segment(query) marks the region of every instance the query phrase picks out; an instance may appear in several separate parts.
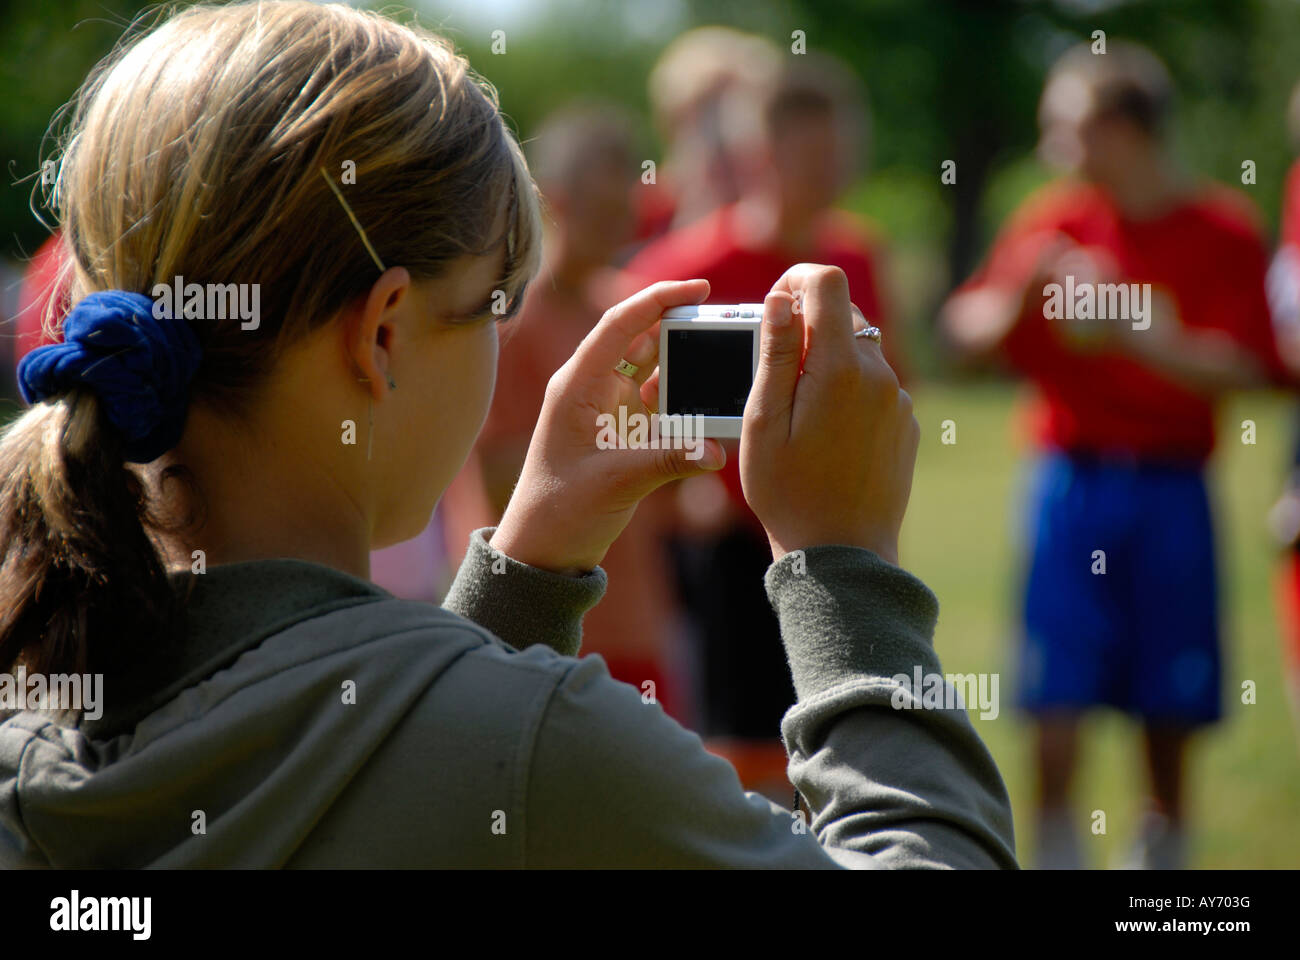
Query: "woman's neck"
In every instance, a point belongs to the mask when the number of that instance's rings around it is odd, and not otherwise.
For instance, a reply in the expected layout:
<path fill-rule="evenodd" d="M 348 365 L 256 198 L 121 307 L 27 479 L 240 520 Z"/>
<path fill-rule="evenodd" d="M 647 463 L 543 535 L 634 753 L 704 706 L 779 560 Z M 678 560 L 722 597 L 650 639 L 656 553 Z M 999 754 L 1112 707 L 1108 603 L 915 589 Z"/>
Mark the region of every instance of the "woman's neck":
<path fill-rule="evenodd" d="M 227 418 L 196 405 L 191 410 L 183 444 L 151 469 L 151 491 L 157 491 L 158 467 L 179 463 L 188 469 L 195 483 L 167 482 L 163 491 L 166 517 L 177 518 L 188 512 L 195 522 L 175 532 L 156 534 L 169 569 L 195 569 L 200 556 L 206 566 L 285 557 L 320 563 L 364 579 L 369 579 L 370 532 L 364 509 L 313 450 L 302 429 L 277 430 L 275 422 L 267 425 L 275 443 L 261 437 L 256 441 Z M 285 413 L 270 419 L 283 420 Z"/>

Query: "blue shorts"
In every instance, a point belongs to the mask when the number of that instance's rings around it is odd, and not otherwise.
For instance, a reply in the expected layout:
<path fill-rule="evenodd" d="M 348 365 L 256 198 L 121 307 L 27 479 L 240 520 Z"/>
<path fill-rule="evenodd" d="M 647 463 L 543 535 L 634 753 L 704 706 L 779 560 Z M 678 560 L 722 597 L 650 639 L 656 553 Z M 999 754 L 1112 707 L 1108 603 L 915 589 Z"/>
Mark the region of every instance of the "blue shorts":
<path fill-rule="evenodd" d="M 1206 485 L 1200 467 L 1110 463 L 1050 452 L 1031 468 L 1026 505 L 1028 562 L 1023 597 L 1017 704 L 1031 714 L 1108 705 L 1151 721 L 1191 726 L 1215 722 L 1222 716 L 1215 540 Z"/>

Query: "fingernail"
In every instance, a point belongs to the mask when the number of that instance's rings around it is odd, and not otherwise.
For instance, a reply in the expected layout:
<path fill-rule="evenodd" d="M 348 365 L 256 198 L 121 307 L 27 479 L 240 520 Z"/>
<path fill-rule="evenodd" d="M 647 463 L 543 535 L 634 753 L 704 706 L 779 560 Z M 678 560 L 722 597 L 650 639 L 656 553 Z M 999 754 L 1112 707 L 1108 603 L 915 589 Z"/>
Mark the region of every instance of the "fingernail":
<path fill-rule="evenodd" d="M 721 452 L 717 449 L 701 442 L 702 454 L 698 464 L 705 469 L 714 470 L 721 468 L 723 464 L 723 458 Z"/>
<path fill-rule="evenodd" d="M 791 324 L 793 314 L 791 303 L 784 297 L 779 297 L 776 304 L 764 312 L 770 327 L 775 329 L 784 328 Z"/>

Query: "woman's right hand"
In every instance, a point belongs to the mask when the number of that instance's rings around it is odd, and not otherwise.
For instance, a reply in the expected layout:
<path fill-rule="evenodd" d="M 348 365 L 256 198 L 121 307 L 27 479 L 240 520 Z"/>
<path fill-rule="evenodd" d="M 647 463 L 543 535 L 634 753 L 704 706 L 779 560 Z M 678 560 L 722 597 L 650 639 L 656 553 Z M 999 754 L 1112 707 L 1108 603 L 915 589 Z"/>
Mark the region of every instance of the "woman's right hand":
<path fill-rule="evenodd" d="M 767 531 L 775 560 L 794 550 L 824 544 L 860 545 L 897 566 L 899 532 L 909 496 L 920 433 L 911 402 L 874 340 L 853 337 L 855 311 L 849 299 L 847 279 L 840 268 L 800 263 L 783 274 L 765 300 L 759 369 L 745 409 L 740 451 L 741 481 L 747 501 Z M 801 295 L 802 312 L 793 312 L 795 294 Z"/>

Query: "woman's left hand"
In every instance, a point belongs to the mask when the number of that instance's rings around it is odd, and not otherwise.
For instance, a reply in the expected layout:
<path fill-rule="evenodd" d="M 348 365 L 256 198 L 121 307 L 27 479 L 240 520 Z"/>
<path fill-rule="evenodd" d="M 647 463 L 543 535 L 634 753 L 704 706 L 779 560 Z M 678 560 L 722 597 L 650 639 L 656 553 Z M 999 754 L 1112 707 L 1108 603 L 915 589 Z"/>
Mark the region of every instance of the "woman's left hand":
<path fill-rule="evenodd" d="M 659 319 L 666 308 L 702 303 L 710 288 L 706 280 L 656 283 L 608 310 L 566 363 L 551 377 L 518 483 L 490 545 L 516 561 L 572 576 L 583 574 L 598 565 L 631 518 L 641 499 L 668 481 L 720 469 L 726 456 L 718 440 L 695 440 L 666 449 L 605 449 L 597 442 L 609 417 L 618 425 L 622 406 L 630 424 L 633 413 L 648 418 L 657 411 Z M 640 368 L 631 376 L 614 370 L 621 358 Z"/>

